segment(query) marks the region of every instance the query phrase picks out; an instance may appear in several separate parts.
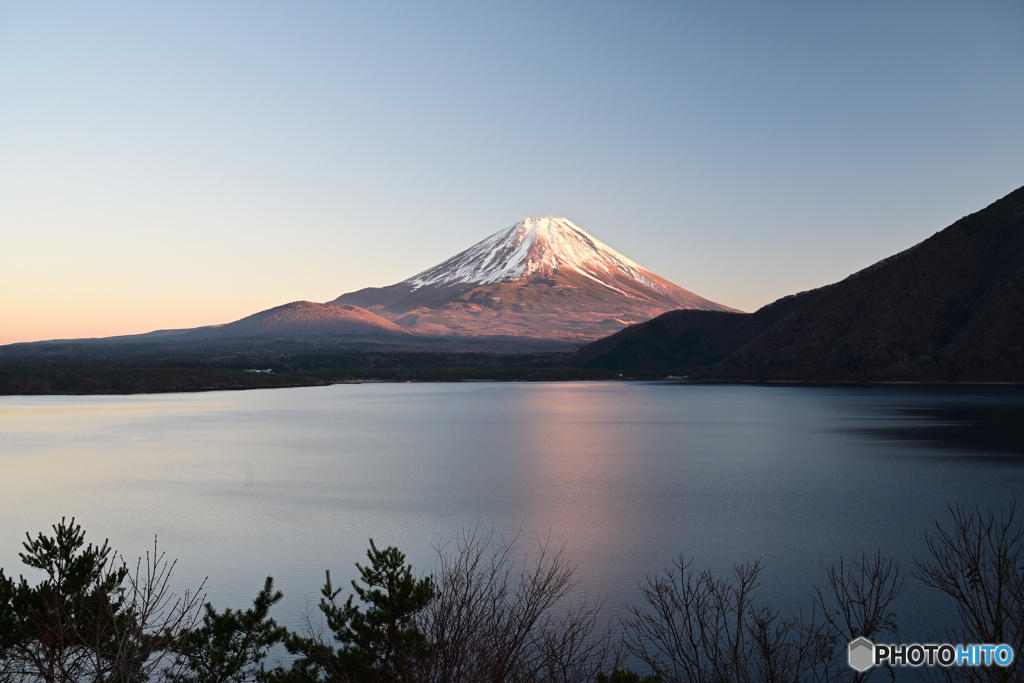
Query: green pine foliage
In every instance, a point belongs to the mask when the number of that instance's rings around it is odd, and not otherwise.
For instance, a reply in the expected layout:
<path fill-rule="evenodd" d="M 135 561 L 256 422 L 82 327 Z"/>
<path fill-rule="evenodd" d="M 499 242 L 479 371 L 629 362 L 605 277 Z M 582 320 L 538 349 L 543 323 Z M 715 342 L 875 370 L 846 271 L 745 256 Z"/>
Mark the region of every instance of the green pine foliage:
<path fill-rule="evenodd" d="M 280 591 L 274 591 L 272 577 L 267 577 L 264 586 L 253 602 L 253 607 L 245 611 L 226 609 L 222 612 L 216 611 L 210 603 L 205 603 L 202 624 L 190 631 L 184 639 L 181 651 L 185 658 L 184 669 L 181 673 L 171 673 L 168 677 L 175 683 L 244 683 L 248 681 L 267 681 L 269 676 L 263 664 L 270 648 L 284 641 L 289 632 L 268 616 L 270 608 L 278 603 L 284 597 Z"/>
<path fill-rule="evenodd" d="M 317 675 L 313 680 L 396 683 L 415 680 L 416 663 L 428 650 L 426 640 L 413 620 L 436 596 L 432 578 L 415 579 L 403 553 L 391 546 L 380 551 L 371 538 L 367 555 L 370 561 L 368 566 L 356 565 L 361 577 L 351 582 L 353 593 L 342 603 L 337 602 L 342 589 L 333 587 L 328 570 L 319 607 L 338 647 L 315 637 L 292 635 L 287 641 L 288 651 L 301 656 L 299 664 L 304 676 Z"/>
<path fill-rule="evenodd" d="M 168 565 L 159 555 L 147 556 L 144 572 L 141 559 L 134 573 L 105 543 L 98 546 L 85 543 L 85 532 L 73 521 L 63 520 L 53 527 L 53 537 L 41 533 L 34 539 L 27 535 L 20 558 L 26 566 L 43 571 L 46 577 L 33 587 L 23 576 L 16 581 L 0 570 L 0 681 L 45 681 L 49 683 L 78 683 L 88 681 L 116 681 L 126 683 L 146 680 L 168 664 L 191 625 L 190 618 L 198 601 L 190 595 L 175 600 L 166 590 L 173 564 Z"/>

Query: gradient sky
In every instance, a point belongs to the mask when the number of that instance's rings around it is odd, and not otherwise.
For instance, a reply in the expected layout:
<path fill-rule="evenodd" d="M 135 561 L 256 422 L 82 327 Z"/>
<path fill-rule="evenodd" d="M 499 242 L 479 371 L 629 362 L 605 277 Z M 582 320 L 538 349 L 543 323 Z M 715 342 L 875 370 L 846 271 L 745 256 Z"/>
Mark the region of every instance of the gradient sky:
<path fill-rule="evenodd" d="M 1024 184 L 1024 2 L 1012 1 L 756 2 L 262 3 L 258 2 L 90 3 L 0 2 L 0 343 L 132 333 L 222 323 L 292 300 L 325 301 L 360 287 L 390 285 L 436 263 L 526 216 L 564 215 L 615 249 L 689 290 L 732 307 L 750 311 L 781 296 L 830 283 L 919 241 Z"/>

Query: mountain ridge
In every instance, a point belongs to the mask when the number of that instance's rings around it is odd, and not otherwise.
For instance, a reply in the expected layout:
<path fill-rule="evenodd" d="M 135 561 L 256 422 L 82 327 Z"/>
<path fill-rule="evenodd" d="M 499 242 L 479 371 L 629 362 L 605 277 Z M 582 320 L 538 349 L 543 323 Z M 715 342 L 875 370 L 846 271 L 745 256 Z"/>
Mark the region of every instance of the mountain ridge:
<path fill-rule="evenodd" d="M 662 368 L 706 378 L 745 381 L 1024 381 L 1024 186 L 916 244 L 832 284 L 777 301 L 718 330 L 696 312 L 685 321 L 675 312 L 623 331 L 615 339 L 601 339 L 578 352 L 577 362 L 591 367 Z M 751 327 L 752 315 L 767 323 Z"/>

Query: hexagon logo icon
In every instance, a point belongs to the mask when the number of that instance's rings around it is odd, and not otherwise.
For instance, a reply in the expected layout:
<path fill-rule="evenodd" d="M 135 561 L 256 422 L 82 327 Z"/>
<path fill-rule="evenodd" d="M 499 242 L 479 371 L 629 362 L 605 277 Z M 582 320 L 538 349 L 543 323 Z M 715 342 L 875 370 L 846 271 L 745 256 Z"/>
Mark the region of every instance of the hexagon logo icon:
<path fill-rule="evenodd" d="M 860 637 L 849 643 L 848 650 L 848 657 L 849 665 L 858 672 L 863 672 L 870 668 L 874 665 L 874 644 L 869 640 L 863 637 Z"/>

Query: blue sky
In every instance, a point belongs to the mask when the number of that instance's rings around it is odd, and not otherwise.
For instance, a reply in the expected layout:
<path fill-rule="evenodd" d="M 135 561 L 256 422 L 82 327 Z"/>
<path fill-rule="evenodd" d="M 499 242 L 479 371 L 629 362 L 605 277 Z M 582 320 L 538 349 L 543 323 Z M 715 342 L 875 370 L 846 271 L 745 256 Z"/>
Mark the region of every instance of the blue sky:
<path fill-rule="evenodd" d="M 562 215 L 660 275 L 719 303 L 750 311 L 783 295 L 827 284 L 915 243 L 1024 184 L 1024 4 L 1017 2 L 825 2 L 261 3 L 257 2 L 95 3 L 0 2 L 0 343 L 60 337 L 100 336 L 225 322 L 293 300 L 327 301 L 346 291 L 400 281 L 528 215 Z"/>

